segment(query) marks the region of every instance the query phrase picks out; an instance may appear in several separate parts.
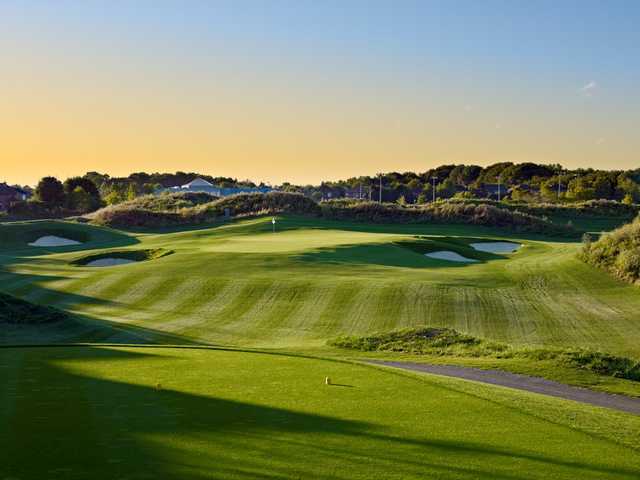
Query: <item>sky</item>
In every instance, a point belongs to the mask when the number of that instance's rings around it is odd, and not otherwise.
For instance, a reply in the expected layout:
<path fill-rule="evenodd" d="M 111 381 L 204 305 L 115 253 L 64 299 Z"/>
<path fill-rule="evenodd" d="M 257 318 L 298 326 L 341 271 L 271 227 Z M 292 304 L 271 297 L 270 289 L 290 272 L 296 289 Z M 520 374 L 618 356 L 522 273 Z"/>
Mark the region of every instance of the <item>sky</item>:
<path fill-rule="evenodd" d="M 207 174 L 271 182 L 310 183 L 390 171 L 423 171 L 444 163 L 490 164 L 501 161 L 559 163 L 568 168 L 585 167 L 616 169 L 640 167 L 640 1 L 504 0 L 389 0 L 133 1 L 1 0 L 0 5 L 0 181 L 33 185 L 46 174 L 63 178 L 96 170 L 116 177 L 139 171 L 155 172 L 196 171 Z"/>

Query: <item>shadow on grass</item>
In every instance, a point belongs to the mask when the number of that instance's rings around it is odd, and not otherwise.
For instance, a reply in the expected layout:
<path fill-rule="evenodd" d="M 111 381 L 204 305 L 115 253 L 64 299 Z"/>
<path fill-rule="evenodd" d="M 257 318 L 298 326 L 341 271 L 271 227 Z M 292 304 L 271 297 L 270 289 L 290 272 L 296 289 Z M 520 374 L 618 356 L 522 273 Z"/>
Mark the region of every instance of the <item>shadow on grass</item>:
<path fill-rule="evenodd" d="M 0 349 L 1 409 L 0 451 L 3 455 L 0 477 L 19 478 L 111 479 L 116 478 L 174 478 L 197 480 L 209 478 L 266 479 L 298 478 L 324 480 L 344 480 L 365 474 L 381 478 L 424 478 L 429 475 L 447 478 L 512 480 L 530 478 L 530 472 L 572 474 L 577 478 L 637 478 L 638 470 L 603 466 L 597 459 L 587 462 L 570 461 L 532 451 L 447 439 L 388 435 L 382 425 L 222 398 L 223 390 L 212 381 L 210 392 L 204 395 L 158 387 L 157 382 L 179 373 L 184 363 L 145 352 L 89 347 L 63 349 Z M 117 366 L 118 359 L 130 361 L 124 368 L 135 368 L 137 360 L 151 366 L 159 359 L 152 378 L 144 378 L 142 385 L 115 380 L 108 374 L 101 378 L 73 372 L 73 363 L 110 361 L 120 378 L 127 376 Z"/>
<path fill-rule="evenodd" d="M 408 241 L 389 243 L 340 245 L 332 247 L 321 248 L 296 255 L 292 258 L 303 262 L 339 265 L 372 265 L 388 267 L 396 267 L 416 269 L 461 268 L 481 264 L 489 260 L 505 260 L 505 257 L 477 252 L 467 246 L 443 242 L 428 242 L 417 240 L 414 242 Z M 477 261 L 468 263 L 433 259 L 425 256 L 425 253 L 439 250 L 450 250 Z"/>
<path fill-rule="evenodd" d="M 55 253 L 62 253 L 95 249 L 128 246 L 138 244 L 139 240 L 135 237 L 114 229 L 60 220 L 38 220 L 34 221 L 15 222 L 0 224 L 0 246 L 5 254 L 16 258 L 27 257 L 33 257 Z M 32 242 L 43 236 L 49 235 L 58 236 L 82 242 L 80 245 L 76 245 L 56 247 L 37 247 L 29 246 L 28 243 Z"/>

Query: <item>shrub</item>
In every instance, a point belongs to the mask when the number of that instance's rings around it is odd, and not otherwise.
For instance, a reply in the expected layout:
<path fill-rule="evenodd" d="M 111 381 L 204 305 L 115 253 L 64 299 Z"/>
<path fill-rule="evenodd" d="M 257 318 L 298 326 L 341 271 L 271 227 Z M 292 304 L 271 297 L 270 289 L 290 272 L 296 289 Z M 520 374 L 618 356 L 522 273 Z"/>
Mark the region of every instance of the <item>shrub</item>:
<path fill-rule="evenodd" d="M 431 203 L 425 205 L 404 207 L 396 204 L 385 204 L 348 200 L 337 200 L 321 203 L 322 216 L 329 219 L 359 221 L 377 223 L 453 223 L 470 224 L 511 229 L 521 232 L 568 235 L 574 231 L 571 227 L 554 225 L 550 222 L 531 215 L 516 211 L 512 211 L 484 203 L 448 201 Z"/>
<path fill-rule="evenodd" d="M 462 223 L 505 228 L 522 232 L 565 235 L 572 233 L 574 229 L 564 226 L 558 226 L 535 216 L 499 208 L 492 205 L 454 202 L 441 202 L 420 206 L 409 206 L 350 200 L 340 200 L 318 203 L 302 194 L 283 192 L 245 193 L 213 200 L 206 194 L 165 194 L 157 196 L 149 195 L 130 201 L 104 208 L 88 216 L 94 223 L 119 227 L 159 227 L 184 224 L 196 224 L 214 222 L 226 217 L 227 213 L 234 217 L 282 214 L 291 214 L 321 216 L 327 219 L 377 223 Z"/>
<path fill-rule="evenodd" d="M 603 236 L 596 242 L 585 243 L 580 254 L 581 259 L 594 266 L 605 269 L 619 278 L 631 282 L 637 282 L 640 278 L 640 217 L 632 222 L 617 229 Z"/>
<path fill-rule="evenodd" d="M 296 193 L 272 192 L 267 194 L 257 193 L 240 194 L 218 199 L 207 194 L 192 193 L 168 194 L 140 197 L 132 201 L 106 207 L 88 216 L 95 223 L 118 227 L 157 227 L 214 222 L 226 217 L 227 212 L 233 216 L 247 216 L 284 213 L 317 215 L 320 209 L 315 201 Z"/>

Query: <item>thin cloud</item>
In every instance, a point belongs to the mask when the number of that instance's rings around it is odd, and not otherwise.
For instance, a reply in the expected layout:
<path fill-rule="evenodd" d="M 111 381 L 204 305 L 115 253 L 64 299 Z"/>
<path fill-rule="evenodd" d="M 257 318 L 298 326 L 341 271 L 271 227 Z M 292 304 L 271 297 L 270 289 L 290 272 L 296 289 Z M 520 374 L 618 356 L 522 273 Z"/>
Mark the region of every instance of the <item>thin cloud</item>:
<path fill-rule="evenodd" d="M 584 95 L 588 97 L 592 97 L 594 93 L 597 88 L 598 88 L 598 84 L 594 81 L 590 81 L 582 87 L 580 88 L 580 92 Z"/>

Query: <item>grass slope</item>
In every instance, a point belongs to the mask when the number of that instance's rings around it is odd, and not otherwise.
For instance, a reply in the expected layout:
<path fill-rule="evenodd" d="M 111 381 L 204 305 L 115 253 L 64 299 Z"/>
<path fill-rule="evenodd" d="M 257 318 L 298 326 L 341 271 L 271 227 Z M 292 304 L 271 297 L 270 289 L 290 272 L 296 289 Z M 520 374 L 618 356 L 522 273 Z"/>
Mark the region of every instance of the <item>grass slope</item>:
<path fill-rule="evenodd" d="M 576 479 L 632 479 L 640 476 L 640 457 L 636 449 L 640 441 L 640 418 L 550 398 L 448 379 L 394 373 L 377 368 L 332 361 L 251 352 L 158 348 L 10 348 L 0 349 L 0 423 L 0 449 L 3 453 L 0 478 L 110 479 L 114 478 L 249 479 L 259 478 L 352 479 Z M 336 385 L 324 386 L 324 376 L 330 376 Z"/>
<path fill-rule="evenodd" d="M 552 347 L 585 347 L 636 358 L 640 357 L 640 292 L 579 261 L 579 243 L 547 241 L 542 237 L 524 237 L 485 228 L 461 225 L 371 225 L 285 217 L 278 220 L 274 235 L 269 218 L 246 220 L 215 227 L 156 234 L 131 234 L 125 237 L 135 249 L 171 249 L 176 253 L 148 262 L 98 269 L 70 265 L 79 252 L 42 254 L 31 249 L 4 249 L 0 262 L 0 280 L 5 290 L 28 300 L 64 308 L 87 319 L 134 329 L 153 341 L 156 332 L 216 344 L 269 347 L 320 348 L 328 338 L 427 325 L 449 327 L 487 339 L 513 344 Z M 524 244 L 518 253 L 508 256 L 487 256 L 478 264 L 464 265 L 430 259 L 406 246 L 410 242 L 425 243 L 415 236 L 439 235 L 438 248 L 445 242 L 452 249 L 468 248 L 465 244 L 474 238 L 509 239 Z M 21 341 L 15 331 L 10 338 L 2 336 L 4 343 Z M 114 231 L 114 240 L 121 242 L 121 234 Z"/>
<path fill-rule="evenodd" d="M 68 319 L 68 314 L 60 310 L 47 306 L 37 305 L 4 293 L 0 292 L 0 324 L 39 324 L 63 321 Z"/>

